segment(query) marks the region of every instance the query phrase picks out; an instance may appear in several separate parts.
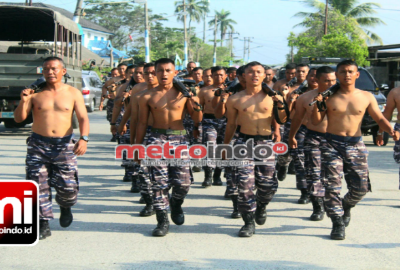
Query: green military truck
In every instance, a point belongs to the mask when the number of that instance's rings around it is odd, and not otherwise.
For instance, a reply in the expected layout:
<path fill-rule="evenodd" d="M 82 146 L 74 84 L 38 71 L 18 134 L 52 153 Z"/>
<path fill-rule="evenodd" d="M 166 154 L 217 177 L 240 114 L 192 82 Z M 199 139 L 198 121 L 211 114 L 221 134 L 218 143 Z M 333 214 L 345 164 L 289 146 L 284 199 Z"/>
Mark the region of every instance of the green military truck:
<path fill-rule="evenodd" d="M 6 128 L 12 128 L 21 127 L 33 122 L 31 115 L 23 123 L 16 123 L 14 120 L 14 111 L 19 103 L 21 91 L 32 84 L 37 80 L 42 77 L 42 63 L 44 59 L 50 56 L 56 56 L 62 58 L 66 64 L 67 72 L 66 80 L 69 85 L 81 90 L 82 86 L 82 49 L 80 29 L 76 23 L 57 12 L 47 8 L 43 8 L 27 6 L 0 6 L 0 16 L 1 20 L 0 29 L 0 122 L 3 122 Z M 75 113 L 73 121 L 75 129 L 77 124 Z"/>

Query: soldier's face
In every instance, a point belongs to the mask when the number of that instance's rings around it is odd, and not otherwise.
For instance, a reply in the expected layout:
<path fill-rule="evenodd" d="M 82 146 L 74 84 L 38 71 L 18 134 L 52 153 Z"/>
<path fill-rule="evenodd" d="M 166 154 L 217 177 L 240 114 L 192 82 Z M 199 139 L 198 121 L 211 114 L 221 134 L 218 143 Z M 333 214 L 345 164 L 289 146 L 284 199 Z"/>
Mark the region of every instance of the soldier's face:
<path fill-rule="evenodd" d="M 230 81 L 233 81 L 236 77 L 236 71 L 232 71 L 234 72 L 229 73 L 228 77 Z"/>
<path fill-rule="evenodd" d="M 224 83 L 226 79 L 227 76 L 225 70 L 219 70 L 213 73 L 212 74 L 213 80 L 215 85 L 220 85 Z"/>
<path fill-rule="evenodd" d="M 303 81 L 306 79 L 309 69 L 308 67 L 298 67 L 296 72 L 296 76 L 298 80 Z"/>
<path fill-rule="evenodd" d="M 127 66 L 123 65 L 119 67 L 118 68 L 118 69 L 120 76 L 125 76 L 125 71 L 126 73 Z"/>
<path fill-rule="evenodd" d="M 135 82 L 140 83 L 144 82 L 145 81 L 143 77 L 144 68 L 142 67 L 138 67 L 136 68 L 135 69 L 135 70 L 133 74 L 133 79 L 134 77 Z"/>
<path fill-rule="evenodd" d="M 340 66 L 337 72 L 336 71 L 336 75 L 341 85 L 354 85 L 357 79 L 359 78 L 360 74 L 357 67 L 353 65 L 349 65 L 345 66 Z"/>
<path fill-rule="evenodd" d="M 146 83 L 153 84 L 153 85 L 158 83 L 154 66 L 150 67 L 149 67 L 144 70 L 144 78 L 146 82 Z"/>
<path fill-rule="evenodd" d="M 266 75 L 265 82 L 269 83 L 270 82 L 271 82 L 274 76 L 274 73 L 272 69 L 268 69 L 267 71 L 266 69 Z"/>
<path fill-rule="evenodd" d="M 175 67 L 173 64 L 169 63 L 165 64 L 158 64 L 156 68 L 156 74 L 158 81 L 160 85 L 165 85 L 172 84 L 173 79 L 175 75 Z"/>
<path fill-rule="evenodd" d="M 318 87 L 319 91 L 324 91 L 332 86 L 336 84 L 336 77 L 335 73 L 331 72 L 333 73 L 325 73 L 320 76 L 317 80 L 318 80 Z"/>
<path fill-rule="evenodd" d="M 255 66 L 251 66 L 247 68 L 246 67 L 245 74 L 246 85 L 258 86 L 262 84 L 262 83 L 265 78 L 265 70 L 263 66 L 259 65 Z"/>
<path fill-rule="evenodd" d="M 196 83 L 200 83 L 198 82 L 202 81 L 203 74 L 203 70 L 197 70 L 196 72 L 192 72 L 194 73 L 192 74 L 193 78 L 196 82 Z"/>
<path fill-rule="evenodd" d="M 190 74 L 192 71 L 196 66 L 196 64 L 195 63 L 191 63 L 187 65 L 187 70 Z"/>
<path fill-rule="evenodd" d="M 136 69 L 130 69 L 127 71 L 126 71 L 125 75 L 126 73 L 126 78 L 130 79 L 133 75 L 135 70 Z"/>
<path fill-rule="evenodd" d="M 66 69 L 65 69 L 60 61 L 56 60 L 50 60 L 52 61 L 48 61 L 43 64 L 43 75 L 46 81 L 47 82 L 51 83 L 55 83 L 62 82 L 63 77 L 66 73 Z"/>
<path fill-rule="evenodd" d="M 111 77 L 118 77 L 119 75 L 119 74 L 118 70 L 113 70 L 115 71 L 111 72 Z"/>
<path fill-rule="evenodd" d="M 292 69 L 290 70 L 286 70 L 285 73 L 287 82 L 288 81 L 289 81 L 295 77 L 296 75 L 296 69 Z"/>
<path fill-rule="evenodd" d="M 212 75 L 211 70 L 206 70 L 208 71 L 204 72 L 203 77 L 203 81 L 205 84 L 206 85 L 212 85 L 213 83 Z"/>
<path fill-rule="evenodd" d="M 312 86 L 313 88 L 317 88 L 318 86 L 318 82 L 316 76 L 316 70 L 312 70 L 312 72 L 311 70 L 307 76 L 308 85 Z"/>

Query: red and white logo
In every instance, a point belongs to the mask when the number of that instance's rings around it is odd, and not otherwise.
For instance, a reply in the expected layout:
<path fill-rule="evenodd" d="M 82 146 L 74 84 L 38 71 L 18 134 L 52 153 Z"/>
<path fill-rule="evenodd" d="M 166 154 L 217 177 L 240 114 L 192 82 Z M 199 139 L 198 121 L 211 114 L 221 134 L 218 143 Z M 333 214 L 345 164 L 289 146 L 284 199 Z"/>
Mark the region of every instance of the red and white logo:
<path fill-rule="evenodd" d="M 35 181 L 25 180 L 14 181 L 10 180 L 0 180 L 0 245 L 14 245 L 29 246 L 34 245 L 38 242 L 39 230 L 39 190 L 38 185 Z"/>

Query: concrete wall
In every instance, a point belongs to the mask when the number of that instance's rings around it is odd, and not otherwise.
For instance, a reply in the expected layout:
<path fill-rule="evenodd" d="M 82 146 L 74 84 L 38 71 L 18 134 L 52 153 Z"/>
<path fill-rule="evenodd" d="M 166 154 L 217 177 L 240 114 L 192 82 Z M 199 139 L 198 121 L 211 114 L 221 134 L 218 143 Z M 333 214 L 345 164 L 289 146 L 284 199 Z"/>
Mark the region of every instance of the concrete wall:
<path fill-rule="evenodd" d="M 83 45 L 88 48 L 88 44 L 90 40 L 108 40 L 111 34 L 109 34 L 97 31 L 91 29 L 83 28 L 83 34 L 84 32 L 83 41 Z"/>

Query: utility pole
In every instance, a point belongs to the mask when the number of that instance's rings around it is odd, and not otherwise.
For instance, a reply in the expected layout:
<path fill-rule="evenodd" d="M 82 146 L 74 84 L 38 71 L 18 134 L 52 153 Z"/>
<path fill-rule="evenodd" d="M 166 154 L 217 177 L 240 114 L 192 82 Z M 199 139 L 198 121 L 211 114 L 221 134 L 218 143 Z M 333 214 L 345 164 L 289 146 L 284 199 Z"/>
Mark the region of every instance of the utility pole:
<path fill-rule="evenodd" d="M 184 62 L 183 64 L 186 68 L 188 61 L 188 55 L 187 38 L 186 20 L 186 7 L 185 0 L 183 0 L 183 5 L 184 23 Z"/>
<path fill-rule="evenodd" d="M 80 18 L 81 14 L 82 4 L 83 4 L 83 0 L 78 0 L 77 3 L 76 8 L 74 14 L 73 20 L 75 23 L 79 23 Z"/>
<path fill-rule="evenodd" d="M 204 16 L 203 21 L 204 21 L 203 30 L 203 43 L 205 43 L 206 35 L 206 17 L 208 17 L 206 12 L 205 14 L 204 12 Z M 208 0 L 208 5 L 210 2 L 210 0 Z"/>
<path fill-rule="evenodd" d="M 169 58 L 169 51 L 167 47 L 167 58 Z M 168 38 L 166 35 L 166 45 L 168 42 Z"/>
<path fill-rule="evenodd" d="M 243 56 L 243 66 L 246 62 L 245 63 L 246 52 L 246 37 L 244 37 L 244 41 Z"/>
<path fill-rule="evenodd" d="M 145 18 L 145 62 L 148 63 L 150 62 L 150 52 L 149 35 L 149 28 L 148 15 L 147 0 L 146 0 L 144 4 Z"/>
<path fill-rule="evenodd" d="M 217 40 L 217 16 L 215 13 L 215 20 L 214 18 L 215 22 L 214 20 L 215 25 L 214 30 L 214 49 L 213 62 L 213 66 L 216 66 L 216 60 L 217 62 L 216 56 Z"/>
<path fill-rule="evenodd" d="M 324 35 L 327 35 L 328 29 L 328 0 L 326 0 L 325 16 L 325 22 L 324 31 Z"/>
<path fill-rule="evenodd" d="M 254 37 L 248 37 L 248 45 L 247 49 L 248 53 L 247 58 L 248 56 L 247 60 L 247 64 L 250 60 L 250 44 L 251 40 L 249 39 L 254 39 Z"/>

